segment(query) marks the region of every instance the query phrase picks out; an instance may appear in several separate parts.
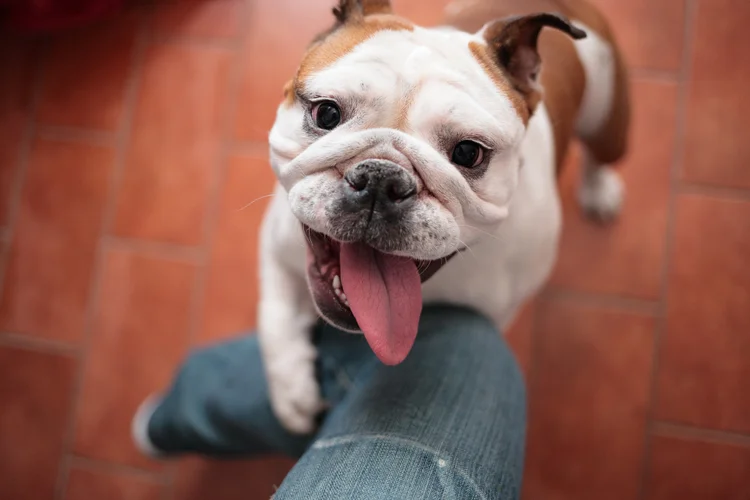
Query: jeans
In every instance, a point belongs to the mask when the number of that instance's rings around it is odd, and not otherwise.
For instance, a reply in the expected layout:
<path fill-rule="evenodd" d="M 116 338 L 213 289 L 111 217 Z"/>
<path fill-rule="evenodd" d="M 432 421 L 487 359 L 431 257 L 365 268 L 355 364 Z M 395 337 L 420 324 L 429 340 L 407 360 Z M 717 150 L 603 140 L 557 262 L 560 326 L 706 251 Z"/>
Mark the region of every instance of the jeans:
<path fill-rule="evenodd" d="M 291 435 L 280 426 L 270 407 L 258 343 L 253 335 L 196 351 L 183 364 L 171 388 L 134 421 L 134 433 L 145 432 L 145 446 L 158 454 L 198 453 L 218 457 L 244 457 L 279 451 L 299 459 L 274 496 L 275 500 L 295 499 L 318 500 L 515 499 L 519 498 L 525 439 L 525 389 L 520 371 L 507 345 L 489 320 L 469 310 L 450 306 L 432 306 L 424 309 L 416 342 L 405 362 L 392 368 L 379 363 L 362 336 L 344 333 L 320 323 L 313 334 L 319 351 L 318 372 L 322 392 L 331 407 L 322 417 L 317 433 L 310 436 Z"/>

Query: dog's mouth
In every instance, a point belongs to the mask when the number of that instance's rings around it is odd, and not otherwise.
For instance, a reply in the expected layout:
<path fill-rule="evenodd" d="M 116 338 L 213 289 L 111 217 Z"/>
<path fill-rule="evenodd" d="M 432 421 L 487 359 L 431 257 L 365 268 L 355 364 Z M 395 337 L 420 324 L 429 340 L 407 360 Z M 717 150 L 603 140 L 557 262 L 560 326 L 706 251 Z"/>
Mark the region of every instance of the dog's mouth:
<path fill-rule="evenodd" d="M 350 331 L 362 331 L 376 356 L 385 364 L 394 365 L 404 361 L 415 341 L 422 304 L 421 283 L 429 279 L 457 252 L 437 260 L 423 261 L 381 252 L 362 242 L 340 242 L 304 226 L 308 248 L 307 276 L 310 289 L 318 311 L 325 320 L 339 328 Z"/>

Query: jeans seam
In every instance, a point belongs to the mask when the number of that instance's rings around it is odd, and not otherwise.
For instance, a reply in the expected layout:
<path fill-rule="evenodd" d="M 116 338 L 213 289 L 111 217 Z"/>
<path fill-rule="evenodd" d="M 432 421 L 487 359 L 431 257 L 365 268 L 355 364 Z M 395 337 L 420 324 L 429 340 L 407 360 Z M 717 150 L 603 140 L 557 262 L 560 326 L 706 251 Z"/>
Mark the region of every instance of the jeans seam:
<path fill-rule="evenodd" d="M 454 471 L 467 481 L 481 500 L 488 500 L 488 498 L 470 475 L 464 469 L 457 465 L 450 457 L 440 453 L 439 451 L 407 438 L 391 436 L 383 434 L 355 434 L 351 435 L 345 435 L 322 439 L 318 440 L 312 444 L 311 449 L 318 449 L 322 450 L 365 440 L 366 441 L 383 440 L 399 444 L 403 444 L 411 446 L 434 456 L 439 467 L 441 468 L 450 463 Z M 446 464 L 441 466 L 442 463 Z"/>

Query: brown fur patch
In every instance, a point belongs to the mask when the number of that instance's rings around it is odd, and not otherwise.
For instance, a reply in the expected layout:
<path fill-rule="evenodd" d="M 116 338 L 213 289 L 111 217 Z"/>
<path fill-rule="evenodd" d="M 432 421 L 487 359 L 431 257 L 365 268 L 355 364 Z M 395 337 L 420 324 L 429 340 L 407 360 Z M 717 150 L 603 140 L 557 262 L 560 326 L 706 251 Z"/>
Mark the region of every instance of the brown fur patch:
<path fill-rule="evenodd" d="M 525 125 L 527 123 L 535 107 L 539 100 L 539 97 L 533 102 L 533 106 L 514 88 L 507 77 L 498 65 L 494 56 L 491 52 L 490 48 L 477 42 L 470 42 L 469 47 L 470 51 L 501 92 L 509 97 L 514 108 L 522 119 Z"/>
<path fill-rule="evenodd" d="M 364 0 L 363 5 L 364 15 L 383 14 L 391 14 L 392 10 L 390 0 Z"/>
<path fill-rule="evenodd" d="M 544 90 L 544 101 L 553 129 L 555 144 L 556 163 L 559 170 L 565 157 L 570 140 L 574 133 L 579 108 L 582 102 L 586 82 L 585 71 L 579 59 L 572 39 L 560 32 L 549 30 L 540 35 L 539 46 L 539 52 L 543 62 L 540 77 L 542 86 Z"/>
<path fill-rule="evenodd" d="M 581 21 L 607 41 L 613 48 L 615 60 L 615 85 L 613 101 L 608 119 L 598 132 L 588 137 L 580 137 L 599 164 L 608 164 L 616 162 L 626 153 L 628 140 L 630 117 L 630 101 L 628 77 L 625 61 L 619 49 L 615 36 L 606 19 L 598 9 L 586 0 L 553 0 L 570 18 Z"/>
<path fill-rule="evenodd" d="M 475 32 L 490 21 L 512 15 L 525 15 L 541 12 L 560 12 L 569 18 L 583 23 L 609 43 L 614 49 L 616 67 L 614 101 L 607 121 L 595 135 L 581 138 L 599 163 L 610 163 L 616 161 L 624 155 L 627 145 L 630 109 L 627 73 L 622 55 L 606 19 L 590 1 L 583 0 L 466 0 L 462 8 L 454 10 L 452 16 L 445 20 L 447 24 L 468 32 Z M 558 165 L 562 162 L 569 141 L 574 133 L 574 126 L 585 87 L 584 71 L 571 40 L 552 30 L 545 30 L 539 38 L 539 50 L 542 61 L 542 72 L 540 76 L 544 90 L 543 99 L 548 110 L 554 131 Z"/>
<path fill-rule="evenodd" d="M 299 90 L 304 84 L 305 80 L 315 73 L 331 65 L 346 55 L 359 45 L 379 32 L 388 30 L 397 31 L 412 31 L 414 27 L 411 23 L 401 18 L 391 15 L 374 14 L 342 25 L 312 45 L 308 50 L 304 57 L 294 81 L 295 89 Z"/>
<path fill-rule="evenodd" d="M 421 89 L 426 81 L 421 80 L 409 88 L 405 96 L 398 102 L 398 109 L 393 123 L 392 128 L 403 131 L 408 131 L 407 128 L 408 115 L 411 108 L 415 101 L 415 97 L 420 89 Z"/>
<path fill-rule="evenodd" d="M 389 0 L 339 0 L 338 6 L 333 8 L 333 13 L 339 23 L 342 24 L 356 19 L 359 20 L 364 16 L 376 14 L 392 14 L 392 9 Z"/>
<path fill-rule="evenodd" d="M 294 86 L 294 81 L 293 79 L 286 82 L 283 88 L 284 103 L 288 107 L 294 104 L 296 98 Z"/>

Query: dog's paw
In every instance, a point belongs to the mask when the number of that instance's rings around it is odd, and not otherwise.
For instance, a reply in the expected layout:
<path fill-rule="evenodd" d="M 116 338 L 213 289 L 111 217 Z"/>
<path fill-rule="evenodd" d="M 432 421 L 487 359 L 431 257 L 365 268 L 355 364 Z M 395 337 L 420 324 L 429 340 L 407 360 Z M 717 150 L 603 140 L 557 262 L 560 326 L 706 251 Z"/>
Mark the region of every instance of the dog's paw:
<path fill-rule="evenodd" d="M 605 222 L 614 219 L 619 215 L 624 201 L 625 189 L 619 174 L 613 168 L 606 166 L 585 171 L 579 188 L 578 197 L 581 208 L 591 217 L 597 220 Z"/>
<path fill-rule="evenodd" d="M 317 416 L 326 406 L 321 396 L 320 388 L 316 379 L 314 361 L 291 353 L 284 353 L 276 356 L 268 362 L 267 370 L 271 404 L 275 414 L 285 428 L 294 434 L 308 434 L 315 430 Z"/>

